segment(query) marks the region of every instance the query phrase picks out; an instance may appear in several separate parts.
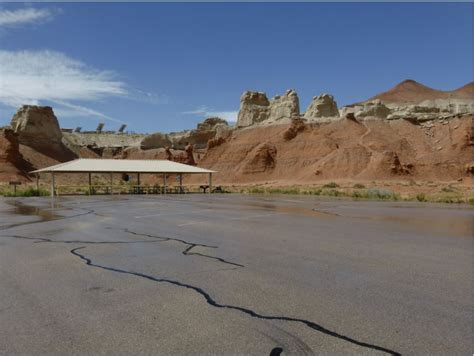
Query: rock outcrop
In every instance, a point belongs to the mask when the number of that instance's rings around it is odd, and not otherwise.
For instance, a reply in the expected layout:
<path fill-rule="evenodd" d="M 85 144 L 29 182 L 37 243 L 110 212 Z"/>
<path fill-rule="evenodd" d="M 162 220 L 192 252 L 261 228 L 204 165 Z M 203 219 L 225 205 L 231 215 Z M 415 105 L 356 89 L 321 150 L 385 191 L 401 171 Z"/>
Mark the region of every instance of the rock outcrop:
<path fill-rule="evenodd" d="M 0 130 L 0 162 L 4 163 L 6 162 L 15 163 L 19 163 L 21 156 L 19 149 L 18 135 L 14 133 L 14 131 L 10 129 Z"/>
<path fill-rule="evenodd" d="M 231 130 L 226 120 L 215 117 L 211 117 L 198 124 L 196 129 L 166 134 L 158 132 L 148 135 L 141 140 L 140 147 L 145 150 L 164 148 L 169 146 L 173 148 L 173 149 L 184 150 L 188 144 L 192 144 L 195 148 L 202 149 L 207 147 L 208 141 L 216 137 L 218 133 L 223 136 L 228 135 Z"/>
<path fill-rule="evenodd" d="M 225 120 L 221 118 L 217 117 L 210 117 L 205 119 L 202 123 L 198 123 L 197 128 L 198 131 L 209 131 L 216 130 L 216 127 L 221 125 L 228 126 L 228 122 Z"/>
<path fill-rule="evenodd" d="M 268 143 L 261 143 L 252 150 L 249 154 L 248 160 L 244 166 L 242 172 L 245 174 L 257 173 L 261 173 L 266 171 L 275 167 L 275 160 L 277 152 L 275 145 Z"/>
<path fill-rule="evenodd" d="M 323 94 L 318 96 L 315 96 L 304 114 L 304 118 L 309 121 L 317 121 L 321 118 L 339 118 L 339 113 L 336 101 L 335 101 L 333 96 L 328 94 Z"/>
<path fill-rule="evenodd" d="M 377 99 L 364 104 L 361 110 L 355 113 L 355 118 L 358 119 L 370 118 L 385 119 L 391 113 L 390 109 L 381 102 L 382 101 Z"/>
<path fill-rule="evenodd" d="M 226 142 L 225 138 L 221 137 L 217 137 L 208 141 L 207 148 L 208 150 L 218 146 Z"/>
<path fill-rule="evenodd" d="M 297 93 L 293 90 L 287 90 L 284 95 L 276 95 L 270 102 L 264 92 L 253 92 L 247 91 L 242 94 L 240 101 L 240 110 L 238 115 L 237 126 L 239 128 L 251 126 L 260 123 L 264 122 L 268 124 L 277 123 L 285 118 L 289 122 L 294 116 L 299 117 L 300 113 L 299 100 Z"/>
<path fill-rule="evenodd" d="M 172 144 L 170 139 L 169 139 L 168 135 L 158 132 L 151 134 L 143 138 L 140 144 L 141 149 L 146 150 L 151 149 L 164 148 L 171 145 Z"/>
<path fill-rule="evenodd" d="M 195 148 L 199 149 L 203 149 L 207 147 L 208 141 L 216 137 L 218 129 L 221 132 L 223 132 L 229 128 L 227 121 L 220 118 L 206 118 L 203 122 L 198 124 L 196 129 L 176 133 L 172 133 L 168 135 L 171 141 L 173 148 L 178 149 L 185 149 L 188 144 L 192 144 Z"/>
<path fill-rule="evenodd" d="M 297 136 L 299 132 L 300 132 L 304 131 L 306 127 L 304 119 L 298 118 L 294 118 L 291 123 L 290 127 L 284 132 L 283 137 L 287 141 L 291 140 Z"/>
<path fill-rule="evenodd" d="M 3 130 L 0 130 L 0 181 L 25 181 L 29 180 L 27 173 L 27 171 L 32 169 L 30 168 L 21 155 L 19 147 L 18 135 L 11 129 L 7 129 Z"/>
<path fill-rule="evenodd" d="M 247 91 L 242 94 L 240 101 L 240 109 L 238 114 L 237 127 L 245 127 L 250 126 L 268 119 L 269 113 L 269 109 L 270 103 L 265 93 L 261 92 L 255 92 Z"/>
<path fill-rule="evenodd" d="M 269 110 L 268 123 L 275 123 L 283 119 L 290 119 L 294 117 L 299 117 L 300 113 L 299 100 L 297 93 L 293 90 L 287 90 L 284 95 L 278 95 L 273 98 L 270 103 Z"/>
<path fill-rule="evenodd" d="M 232 134 L 232 138 L 208 151 L 199 164 L 205 167 L 220 172 L 216 177 L 216 184 L 284 184 L 291 185 L 297 182 L 303 184 L 339 179 L 376 180 L 412 179 L 417 180 L 449 181 L 472 176 L 472 157 L 474 157 L 474 147 L 471 132 L 472 117 L 463 116 L 444 121 L 434 120 L 430 135 L 425 134 L 423 127 L 403 120 L 365 120 L 360 123 L 349 119 L 337 120 L 328 124 L 309 125 L 290 140 L 286 133 L 292 125 L 258 125 L 242 130 L 235 130 Z"/>
<path fill-rule="evenodd" d="M 62 135 L 58 121 L 51 107 L 47 106 L 39 106 L 23 105 L 13 117 L 11 121 L 11 126 L 18 135 L 19 141 L 22 144 L 33 147 L 42 147 L 61 144 Z"/>

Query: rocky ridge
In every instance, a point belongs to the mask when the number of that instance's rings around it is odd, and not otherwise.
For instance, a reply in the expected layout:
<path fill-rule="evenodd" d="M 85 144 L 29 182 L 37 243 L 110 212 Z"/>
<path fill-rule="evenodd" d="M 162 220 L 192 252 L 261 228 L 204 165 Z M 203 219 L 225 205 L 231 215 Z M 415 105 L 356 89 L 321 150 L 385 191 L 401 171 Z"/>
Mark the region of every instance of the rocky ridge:
<path fill-rule="evenodd" d="M 300 112 L 298 93 L 292 89 L 269 100 L 264 92 L 245 91 L 241 97 L 237 124 L 231 127 L 225 120 L 214 117 L 205 119 L 195 129 L 169 133 L 156 132 L 149 135 L 62 132 L 51 107 L 23 106 L 13 117 L 10 130 L 2 130 L 0 137 L 1 181 L 8 174 L 26 177 L 28 171 L 79 157 L 130 159 L 169 159 L 216 169 L 225 183 L 238 182 L 249 183 L 270 178 L 277 180 L 293 178 L 301 182 L 348 177 L 360 179 L 389 179 L 393 177 L 430 177 L 434 179 L 461 179 L 474 174 L 474 139 L 472 117 L 474 111 L 473 82 L 451 92 L 438 91 L 412 81 L 405 81 L 388 91 L 361 102 L 339 108 L 333 96 L 329 94 L 314 96 L 305 113 Z"/>

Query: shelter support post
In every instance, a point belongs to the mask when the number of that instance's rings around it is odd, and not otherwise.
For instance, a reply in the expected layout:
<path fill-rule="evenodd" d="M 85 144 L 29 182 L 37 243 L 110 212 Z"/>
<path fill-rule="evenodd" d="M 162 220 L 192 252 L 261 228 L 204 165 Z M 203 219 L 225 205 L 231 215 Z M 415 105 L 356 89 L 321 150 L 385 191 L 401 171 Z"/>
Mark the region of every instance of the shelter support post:
<path fill-rule="evenodd" d="M 137 173 L 137 185 L 140 186 L 141 185 L 140 178 L 140 173 Z"/>
<path fill-rule="evenodd" d="M 167 194 L 167 175 L 165 172 L 163 175 L 164 194 Z"/>
<path fill-rule="evenodd" d="M 209 173 L 208 181 L 209 189 L 209 194 L 212 193 L 212 173 Z"/>
<path fill-rule="evenodd" d="M 51 197 L 54 197 L 55 193 L 55 177 L 54 173 L 51 173 Z"/>
<path fill-rule="evenodd" d="M 90 172 L 88 174 L 88 185 L 89 195 L 92 195 L 92 176 Z"/>
<path fill-rule="evenodd" d="M 39 183 L 40 175 L 38 174 L 36 174 L 36 190 L 39 196 Z"/>
<path fill-rule="evenodd" d="M 181 172 L 179 175 L 179 179 L 180 193 L 184 192 L 183 191 L 183 176 Z"/>
<path fill-rule="evenodd" d="M 111 171 L 110 176 L 110 192 L 112 196 L 113 194 L 113 174 Z"/>

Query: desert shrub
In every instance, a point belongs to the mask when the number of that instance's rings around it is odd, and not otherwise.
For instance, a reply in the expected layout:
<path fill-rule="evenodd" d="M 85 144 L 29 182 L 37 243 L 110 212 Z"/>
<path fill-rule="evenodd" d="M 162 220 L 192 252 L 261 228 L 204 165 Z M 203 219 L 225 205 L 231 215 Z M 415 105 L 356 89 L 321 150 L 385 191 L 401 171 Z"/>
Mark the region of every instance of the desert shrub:
<path fill-rule="evenodd" d="M 351 198 L 357 199 L 361 199 L 368 198 L 368 194 L 366 192 L 360 191 L 353 191 L 351 195 L 353 197 Z"/>
<path fill-rule="evenodd" d="M 398 200 L 400 199 L 399 195 L 390 190 L 386 189 L 371 188 L 366 191 L 366 196 L 368 199 L 387 200 Z"/>
<path fill-rule="evenodd" d="M 469 197 L 468 202 L 470 205 L 474 205 L 474 198 L 470 198 Z"/>
<path fill-rule="evenodd" d="M 324 185 L 323 184 L 323 188 L 339 188 L 339 185 L 338 184 L 334 182 L 329 182 L 331 183 L 328 183 Z"/>
<path fill-rule="evenodd" d="M 299 194 L 300 192 L 299 188 L 293 187 L 289 187 L 291 188 L 270 188 L 266 190 L 267 193 L 272 194 Z"/>
<path fill-rule="evenodd" d="M 323 190 L 321 191 L 321 195 L 327 196 L 331 196 L 335 197 L 344 196 L 345 194 L 345 193 L 336 189 L 326 189 L 328 190 Z"/>
<path fill-rule="evenodd" d="M 30 187 L 25 189 L 19 190 L 17 190 L 16 195 L 14 194 L 13 190 L 7 191 L 3 191 L 3 195 L 6 197 L 15 197 L 13 196 L 20 197 L 27 197 L 42 196 L 46 196 L 50 195 L 50 191 L 43 189 L 37 189 Z"/>
<path fill-rule="evenodd" d="M 364 189 L 366 188 L 363 184 L 357 183 L 355 184 L 354 184 L 353 188 L 356 189 Z"/>
<path fill-rule="evenodd" d="M 456 192 L 457 190 L 456 188 L 449 185 L 450 186 L 444 187 L 440 190 L 443 192 L 449 193 Z"/>
<path fill-rule="evenodd" d="M 248 190 L 248 193 L 253 194 L 261 194 L 265 193 L 265 189 L 261 187 L 253 187 Z"/>
<path fill-rule="evenodd" d="M 437 202 L 442 203 L 446 203 L 451 204 L 455 203 L 458 204 L 463 203 L 465 202 L 461 199 L 457 197 L 442 197 L 438 199 Z"/>
<path fill-rule="evenodd" d="M 419 193 L 416 195 L 416 199 L 421 202 L 423 202 L 427 201 L 426 196 L 424 193 Z"/>
<path fill-rule="evenodd" d="M 306 190 L 302 193 L 304 194 L 309 195 L 320 195 L 322 191 L 322 189 L 319 188 Z"/>

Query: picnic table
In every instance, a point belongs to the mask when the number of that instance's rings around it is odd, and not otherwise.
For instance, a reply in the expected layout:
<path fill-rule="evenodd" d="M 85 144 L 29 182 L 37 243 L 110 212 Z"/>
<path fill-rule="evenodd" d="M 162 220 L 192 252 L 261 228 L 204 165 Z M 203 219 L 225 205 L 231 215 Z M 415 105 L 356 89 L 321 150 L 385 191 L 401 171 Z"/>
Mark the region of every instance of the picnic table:
<path fill-rule="evenodd" d="M 212 188 L 212 193 L 218 193 L 216 192 L 223 193 L 224 193 L 224 191 L 222 187 L 220 186 L 216 186 L 213 190 Z M 206 194 L 207 189 L 210 189 L 210 186 L 208 185 L 200 185 L 200 189 L 202 189 L 204 194 L 205 192 Z"/>

